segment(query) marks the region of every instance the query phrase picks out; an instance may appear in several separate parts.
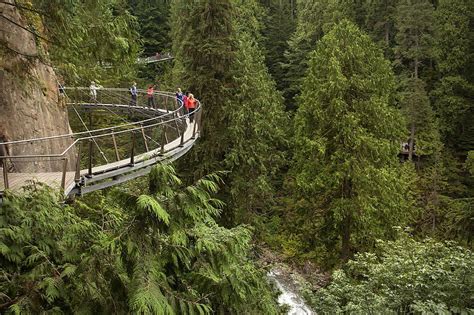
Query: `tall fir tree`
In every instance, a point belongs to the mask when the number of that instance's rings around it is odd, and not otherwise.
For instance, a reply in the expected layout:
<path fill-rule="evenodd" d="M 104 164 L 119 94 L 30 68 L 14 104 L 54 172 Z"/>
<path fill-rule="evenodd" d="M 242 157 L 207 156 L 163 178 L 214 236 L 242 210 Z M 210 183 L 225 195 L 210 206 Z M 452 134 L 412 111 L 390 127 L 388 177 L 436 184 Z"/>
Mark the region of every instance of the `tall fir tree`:
<path fill-rule="evenodd" d="M 402 68 L 400 77 L 402 93 L 400 104 L 404 112 L 405 112 L 410 134 L 409 139 L 409 160 L 412 160 L 414 151 L 415 142 L 418 155 L 428 155 L 440 149 L 441 145 L 439 139 L 438 129 L 424 83 L 421 78 L 421 70 L 424 62 L 430 60 L 433 56 L 433 41 L 434 9 L 432 4 L 427 0 L 400 0 L 396 8 L 395 23 L 397 29 L 396 38 L 396 48 L 395 48 L 398 64 Z"/>
<path fill-rule="evenodd" d="M 231 0 L 207 0 L 190 4 L 178 1 L 174 9 L 174 13 L 185 10 L 186 14 L 173 21 L 176 30 L 173 35 L 176 43 L 179 72 L 184 86 L 200 100 L 203 105 L 202 121 L 203 121 L 201 138 L 197 147 L 193 149 L 189 160 L 198 175 L 208 173 L 208 171 L 222 169 L 222 162 L 230 142 L 227 130 L 231 112 L 228 106 L 231 104 L 232 90 L 236 86 L 231 69 L 236 59 L 236 34 L 233 22 L 235 10 Z"/>
<path fill-rule="evenodd" d="M 249 222 L 252 218 L 251 214 L 269 206 L 273 195 L 272 182 L 279 168 L 284 162 L 282 150 L 285 144 L 283 129 L 287 121 L 282 105 L 282 99 L 266 69 L 260 44 L 262 24 L 260 17 L 264 9 L 254 0 L 245 2 L 235 1 L 218 1 L 214 0 L 192 4 L 191 27 L 175 25 L 176 35 L 180 42 L 176 44 L 179 70 L 191 92 L 199 98 L 203 105 L 203 133 L 198 145 L 193 151 L 186 163 L 188 171 L 196 176 L 205 171 L 225 170 L 229 172 L 225 178 L 226 186 L 220 194 L 228 205 L 223 216 L 227 224 L 231 225 L 235 222 Z M 187 29 L 187 35 L 179 32 Z"/>
<path fill-rule="evenodd" d="M 283 100 L 266 68 L 261 47 L 258 40 L 262 27 L 259 16 L 263 9 L 256 0 L 250 0 L 245 2 L 235 1 L 236 11 L 234 23 L 238 38 L 236 63 L 232 66 L 236 87 L 232 92 L 231 104 L 228 105 L 231 113 L 227 130 L 231 143 L 225 155 L 224 165 L 226 170 L 230 170 L 229 181 L 232 208 L 238 222 L 250 223 L 254 214 L 267 210 L 272 205 L 274 190 L 273 183 L 285 161 L 288 138 L 286 127 L 289 121 L 284 109 Z"/>
<path fill-rule="evenodd" d="M 394 17 L 398 0 L 365 0 L 364 5 L 365 16 L 364 17 L 364 27 L 367 31 L 384 50 L 386 58 L 393 57 L 392 51 L 395 32 L 394 21 Z"/>
<path fill-rule="evenodd" d="M 441 0 L 436 11 L 436 26 L 434 50 L 437 69 L 441 77 L 432 92 L 433 104 L 440 121 L 440 126 L 443 139 L 447 146 L 454 150 L 462 152 L 465 157 L 467 151 L 474 149 L 474 128 L 472 122 L 474 118 L 474 106 L 472 100 L 474 96 L 474 32 L 472 28 L 474 21 L 474 2 L 465 0 L 455 0 L 449 1 Z"/>
<path fill-rule="evenodd" d="M 299 94 L 302 80 L 306 72 L 308 66 L 309 54 L 314 49 L 316 44 L 331 27 L 339 21 L 345 18 L 355 20 L 354 11 L 354 3 L 340 0 L 333 1 L 327 0 L 312 0 L 308 1 L 297 1 L 297 20 L 296 29 L 289 40 L 289 47 L 285 54 L 286 62 L 282 65 L 285 72 L 285 78 L 284 95 L 287 109 L 292 110 L 296 110 L 295 96 Z"/>
<path fill-rule="evenodd" d="M 298 109 L 295 119 L 295 155 L 292 173 L 296 178 L 297 196 L 307 200 L 306 221 L 312 221 L 316 228 L 305 237 L 312 237 L 324 244 L 329 252 L 339 248 L 343 259 L 348 259 L 352 252 L 373 246 L 376 238 L 390 236 L 394 224 L 404 224 L 408 218 L 408 200 L 405 193 L 404 183 L 397 166 L 397 157 L 400 139 L 403 133 L 402 117 L 390 104 L 394 89 L 394 77 L 389 64 L 384 58 L 381 50 L 351 22 L 342 21 L 320 41 L 316 50 L 311 56 L 308 73 L 304 80 Z"/>
<path fill-rule="evenodd" d="M 285 87 L 285 81 L 284 83 L 285 73 L 283 65 L 286 59 L 284 53 L 288 48 L 288 41 L 296 26 L 296 1 L 294 0 L 285 1 L 269 0 L 261 0 L 262 5 L 266 8 L 266 13 L 264 16 L 264 27 L 262 31 L 264 38 L 265 62 L 268 68 L 269 72 L 273 77 L 276 82 L 279 91 L 283 91 Z"/>

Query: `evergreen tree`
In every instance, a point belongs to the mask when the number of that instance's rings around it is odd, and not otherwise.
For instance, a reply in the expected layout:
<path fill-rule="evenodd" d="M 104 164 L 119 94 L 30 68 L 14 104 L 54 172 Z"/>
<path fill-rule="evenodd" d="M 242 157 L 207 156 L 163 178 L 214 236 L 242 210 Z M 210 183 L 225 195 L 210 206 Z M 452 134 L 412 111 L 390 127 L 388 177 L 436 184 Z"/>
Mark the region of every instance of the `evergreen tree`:
<path fill-rule="evenodd" d="M 103 83 L 117 84 L 123 80 L 130 80 L 135 76 L 136 60 L 139 50 L 137 27 L 136 21 L 126 8 L 125 0 L 83 1 L 75 0 L 67 1 L 66 5 L 63 0 L 33 0 L 24 5 L 25 14 L 31 17 L 31 29 L 44 29 L 47 37 L 39 40 L 43 42 L 45 51 L 49 52 L 52 61 L 61 75 L 65 77 L 69 84 L 88 83 L 92 80 L 99 80 Z"/>
<path fill-rule="evenodd" d="M 474 128 L 472 122 L 474 118 L 474 106 L 472 102 L 474 95 L 474 32 L 471 27 L 474 22 L 474 5 L 473 1 L 459 0 L 447 1 L 443 0 L 439 2 L 436 14 L 435 58 L 438 72 L 441 76 L 432 93 L 434 107 L 439 118 L 441 131 L 445 143 L 449 148 L 460 152 L 464 157 L 468 150 L 474 149 Z"/>
<path fill-rule="evenodd" d="M 283 128 L 286 124 L 286 116 L 283 111 L 281 95 L 276 92 L 275 85 L 265 67 L 262 50 L 259 45 L 262 26 L 260 18 L 263 9 L 256 0 L 244 2 L 231 1 L 225 5 L 216 6 L 215 0 L 193 4 L 194 30 L 188 28 L 189 34 L 177 34 L 176 38 L 185 42 L 177 44 L 180 71 L 193 92 L 197 95 L 204 107 L 203 120 L 204 131 L 197 148 L 193 149 L 192 156 L 186 164 L 192 163 L 193 168 L 190 172 L 198 175 L 205 170 L 225 170 L 229 172 L 225 179 L 227 185 L 221 196 L 228 205 L 224 217 L 228 224 L 251 220 L 249 214 L 270 206 L 272 194 L 272 181 L 283 162 L 284 133 Z M 186 27 L 176 26 L 175 30 L 183 31 Z M 179 5 L 175 5 L 174 10 L 178 10 Z"/>
<path fill-rule="evenodd" d="M 233 22 L 234 7 L 231 0 L 207 0 L 190 4 L 185 2 L 175 4 L 174 13 L 186 10 L 187 14 L 173 21 L 174 29 L 174 39 L 177 43 L 175 47 L 178 60 L 177 73 L 182 76 L 182 84 L 187 87 L 200 100 L 203 105 L 202 119 L 203 123 L 200 141 L 194 149 L 188 162 L 192 164 L 197 175 L 206 173 L 210 170 L 222 170 L 222 165 L 220 165 L 229 146 L 230 140 L 226 131 L 230 117 L 233 114 L 229 108 L 232 102 L 232 90 L 235 86 L 233 74 L 230 70 L 235 62 L 236 54 L 236 35 Z"/>
<path fill-rule="evenodd" d="M 276 307 L 264 276 L 248 258 L 251 236 L 250 230 L 242 226 L 226 229 L 216 225 L 215 218 L 219 215 L 222 202 L 213 198 L 220 180 L 215 174 L 196 181 L 194 185 L 183 187 L 170 166 L 153 168 L 150 177 L 150 192 L 137 194 L 117 189 L 104 198 L 99 194 L 77 202 L 74 207 L 64 206 L 52 191 L 34 186 L 21 196 L 7 195 L 0 209 L 0 309 L 1 313 L 86 313 L 120 314 L 129 313 L 181 314 L 193 313 L 208 314 L 214 312 L 239 314 L 255 312 L 275 315 Z"/>
<path fill-rule="evenodd" d="M 243 3 L 236 1 L 235 27 L 238 38 L 236 62 L 231 70 L 234 75 L 236 88 L 232 90 L 231 102 L 228 106 L 232 114 L 229 119 L 229 123 L 227 131 L 230 141 L 229 148 L 225 155 L 224 166 L 226 170 L 230 170 L 229 181 L 232 208 L 235 213 L 237 222 L 249 222 L 252 218 L 251 214 L 265 210 L 271 206 L 273 198 L 273 182 L 279 174 L 280 167 L 284 166 L 287 137 L 286 128 L 289 119 L 284 111 L 283 100 L 265 66 L 263 54 L 258 42 L 258 36 L 262 27 L 258 19 L 261 7 L 256 0 L 250 0 Z"/>
<path fill-rule="evenodd" d="M 296 19 L 295 15 L 296 11 L 296 1 L 294 0 L 285 1 L 267 0 L 268 1 L 262 0 L 262 5 L 264 5 L 268 12 L 264 15 L 264 27 L 261 34 L 264 36 L 265 60 L 269 72 L 275 81 L 276 81 L 278 90 L 281 91 L 285 88 L 285 84 L 284 80 L 285 76 L 285 72 L 282 66 L 285 61 L 285 57 L 284 52 L 288 50 L 288 41 L 296 26 Z"/>
<path fill-rule="evenodd" d="M 299 93 L 302 81 L 308 67 L 309 53 L 314 49 L 317 42 L 321 39 L 324 34 L 330 30 L 332 26 L 342 19 L 346 18 L 354 20 L 354 8 L 353 3 L 348 3 L 345 1 L 311 0 L 309 1 L 297 1 L 297 20 L 296 29 L 289 41 L 289 47 L 285 54 L 286 62 L 283 66 L 285 73 L 285 84 L 284 95 L 287 109 L 295 110 L 295 106 L 294 97 Z"/>
<path fill-rule="evenodd" d="M 129 0 L 130 10 L 137 19 L 140 37 L 143 47 L 142 56 L 145 57 L 153 56 L 157 53 L 163 54 L 171 52 L 172 41 L 170 35 L 170 26 L 169 22 L 170 8 L 170 1 L 166 0 L 142 1 L 144 0 Z M 158 82 L 159 89 L 166 90 L 163 82 L 167 77 L 171 71 L 172 67 L 172 63 L 168 61 L 141 65 L 139 67 L 139 78 L 147 83 L 152 82 Z"/>
<path fill-rule="evenodd" d="M 402 89 L 401 106 L 405 113 L 410 132 L 409 145 L 409 160 L 412 160 L 414 149 L 415 139 L 418 155 L 429 154 L 441 147 L 437 130 L 437 126 L 427 94 L 424 83 L 420 78 L 420 71 L 423 61 L 427 60 L 433 56 L 433 35 L 434 9 L 431 3 L 427 0 L 400 0 L 396 8 L 395 20 L 397 29 L 396 38 L 397 45 L 395 50 L 403 69 L 407 69 L 401 75 Z"/>
<path fill-rule="evenodd" d="M 391 49 L 393 45 L 394 33 L 395 35 L 394 19 L 395 11 L 398 0 L 366 0 L 364 4 L 365 15 L 364 18 L 364 23 L 365 28 L 374 39 L 384 49 L 386 57 L 391 56 Z"/>
<path fill-rule="evenodd" d="M 362 34 L 353 23 L 343 21 L 331 30 L 319 43 L 316 51 L 312 54 L 308 74 L 305 79 L 295 120 L 295 155 L 292 173 L 295 177 L 298 195 L 307 199 L 306 222 L 313 222 L 317 230 L 305 237 L 316 237 L 316 243 L 321 239 L 331 252 L 334 248 L 340 248 L 343 259 L 347 259 L 353 251 L 373 246 L 375 238 L 390 235 L 392 225 L 407 222 L 407 201 L 403 180 L 397 168 L 397 156 L 402 129 L 401 117 L 395 109 L 390 106 L 394 85 L 394 78 L 388 63 L 383 57 L 382 53 L 367 35 Z"/>

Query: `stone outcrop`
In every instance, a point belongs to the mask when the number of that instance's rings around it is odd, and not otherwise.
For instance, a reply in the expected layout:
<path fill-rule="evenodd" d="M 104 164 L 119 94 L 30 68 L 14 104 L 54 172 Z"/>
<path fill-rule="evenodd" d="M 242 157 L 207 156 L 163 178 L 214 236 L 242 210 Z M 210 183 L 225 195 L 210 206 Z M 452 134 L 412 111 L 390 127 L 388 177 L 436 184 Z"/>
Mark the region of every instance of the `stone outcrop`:
<path fill-rule="evenodd" d="M 66 108 L 58 99 L 57 78 L 53 69 L 46 60 L 46 47 L 36 42 L 35 35 L 23 28 L 28 29 L 28 21 L 16 7 L 7 3 L 13 4 L 14 0 L 8 0 L 0 4 L 0 12 L 6 18 L 0 18 L 0 132 L 10 140 L 20 140 L 66 134 L 71 133 Z M 50 140 L 39 143 L 32 143 L 21 145 L 9 145 L 10 155 L 35 155 L 56 154 L 63 152 L 72 142 L 71 137 L 55 140 Z M 35 171 L 59 171 L 62 167 L 62 161 L 48 159 L 32 161 L 14 159 L 15 169 L 20 172 Z M 72 150 L 65 156 L 69 161 L 69 169 L 73 166 L 76 153 Z"/>

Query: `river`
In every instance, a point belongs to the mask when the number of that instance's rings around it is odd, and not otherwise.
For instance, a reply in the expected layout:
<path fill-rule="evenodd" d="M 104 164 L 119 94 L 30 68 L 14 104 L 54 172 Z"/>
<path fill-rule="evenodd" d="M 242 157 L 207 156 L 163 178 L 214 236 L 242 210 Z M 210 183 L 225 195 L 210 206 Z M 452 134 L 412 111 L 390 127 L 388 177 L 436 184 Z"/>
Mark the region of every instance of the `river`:
<path fill-rule="evenodd" d="M 307 305 L 303 299 L 299 294 L 298 290 L 299 286 L 298 281 L 292 276 L 290 272 L 280 266 L 275 266 L 267 273 L 267 277 L 275 284 L 281 293 L 278 298 L 278 303 L 281 305 L 287 305 L 289 308 L 288 315 L 315 315 L 316 313 Z"/>

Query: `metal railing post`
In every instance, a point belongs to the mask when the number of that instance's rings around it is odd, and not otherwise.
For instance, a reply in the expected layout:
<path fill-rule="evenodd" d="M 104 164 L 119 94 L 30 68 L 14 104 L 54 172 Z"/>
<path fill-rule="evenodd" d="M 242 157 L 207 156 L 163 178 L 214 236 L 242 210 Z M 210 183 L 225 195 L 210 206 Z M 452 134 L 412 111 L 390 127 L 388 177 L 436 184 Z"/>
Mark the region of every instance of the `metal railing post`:
<path fill-rule="evenodd" d="M 181 135 L 181 139 L 179 147 L 180 146 L 181 148 L 184 144 L 184 137 L 185 133 L 184 131 Z"/>
<path fill-rule="evenodd" d="M 201 105 L 200 104 L 200 109 L 198 115 L 196 123 L 198 124 L 198 130 L 199 134 L 201 134 L 202 128 L 201 121 L 202 123 L 202 114 L 203 110 Z"/>
<path fill-rule="evenodd" d="M 88 172 L 87 176 L 90 177 L 92 177 L 92 173 L 93 155 L 93 143 L 92 139 L 89 139 L 89 148 L 88 165 Z"/>
<path fill-rule="evenodd" d="M 2 158 L 3 164 L 2 162 L 3 168 L 3 172 L 4 186 L 5 190 L 8 189 L 9 189 L 9 185 L 8 172 L 7 158 Z"/>
<path fill-rule="evenodd" d="M 119 161 L 120 159 L 120 158 L 117 145 L 114 130 L 112 130 L 112 137 L 115 153 L 116 156 L 116 160 Z"/>
<path fill-rule="evenodd" d="M 132 131 L 132 145 L 131 149 L 130 164 L 131 165 L 133 166 L 134 164 L 135 146 L 135 132 Z"/>
<path fill-rule="evenodd" d="M 193 133 L 191 138 L 194 139 L 195 139 L 197 125 L 198 121 L 198 117 L 196 117 L 195 121 L 194 119 L 193 129 Z M 200 112 L 199 110 L 198 114 L 198 116 Z"/>
<path fill-rule="evenodd" d="M 164 125 L 164 129 L 162 133 L 161 140 L 161 146 L 160 155 L 163 155 L 165 150 L 166 133 L 166 125 Z"/>
<path fill-rule="evenodd" d="M 69 159 L 65 158 L 63 160 L 63 169 L 62 176 L 61 187 L 64 192 L 65 189 L 66 182 L 66 178 L 67 168 L 68 160 Z"/>
<path fill-rule="evenodd" d="M 145 146 L 146 152 L 150 151 L 149 150 L 148 143 L 146 137 L 145 131 L 143 126 L 141 123 L 140 127 L 141 125 L 141 131 Z"/>
<path fill-rule="evenodd" d="M 80 173 L 81 151 L 81 146 L 79 142 L 77 158 L 76 162 L 75 177 L 74 179 L 77 184 L 80 180 Z"/>

